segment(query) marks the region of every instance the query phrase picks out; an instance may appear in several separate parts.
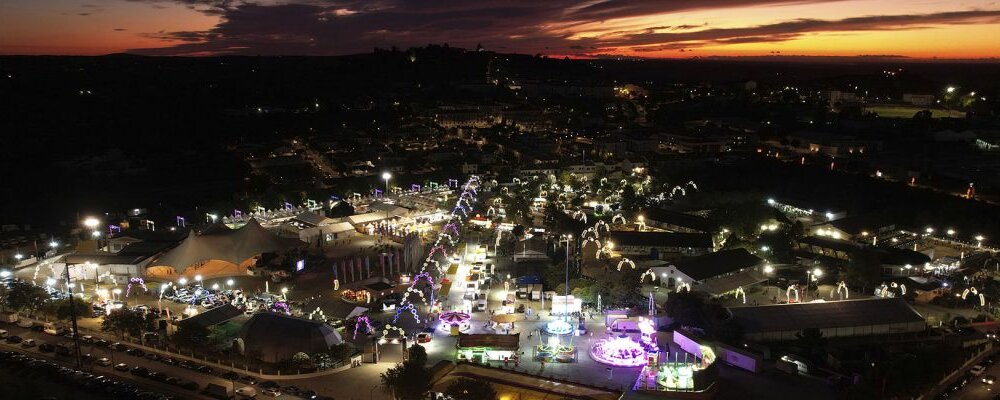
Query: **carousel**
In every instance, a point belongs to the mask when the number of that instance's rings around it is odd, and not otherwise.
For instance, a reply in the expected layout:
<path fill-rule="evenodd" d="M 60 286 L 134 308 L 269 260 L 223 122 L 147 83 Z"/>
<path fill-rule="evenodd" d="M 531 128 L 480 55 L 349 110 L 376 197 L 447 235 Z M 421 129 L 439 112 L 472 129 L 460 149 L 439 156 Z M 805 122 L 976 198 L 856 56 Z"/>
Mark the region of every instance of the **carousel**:
<path fill-rule="evenodd" d="M 599 340 L 594 343 L 590 351 L 590 355 L 594 360 L 604 364 L 619 367 L 639 367 L 644 366 L 648 362 L 646 348 L 629 337 L 623 335 Z"/>
<path fill-rule="evenodd" d="M 576 348 L 570 343 L 562 343 L 558 336 L 550 336 L 546 342 L 535 346 L 534 353 L 535 360 L 549 362 L 553 362 L 568 363 L 576 361 Z"/>
<path fill-rule="evenodd" d="M 440 330 L 452 336 L 456 336 L 460 333 L 468 332 L 471 328 L 471 316 L 467 313 L 455 311 L 448 312 L 440 313 L 439 319 L 441 322 L 439 326 Z"/>

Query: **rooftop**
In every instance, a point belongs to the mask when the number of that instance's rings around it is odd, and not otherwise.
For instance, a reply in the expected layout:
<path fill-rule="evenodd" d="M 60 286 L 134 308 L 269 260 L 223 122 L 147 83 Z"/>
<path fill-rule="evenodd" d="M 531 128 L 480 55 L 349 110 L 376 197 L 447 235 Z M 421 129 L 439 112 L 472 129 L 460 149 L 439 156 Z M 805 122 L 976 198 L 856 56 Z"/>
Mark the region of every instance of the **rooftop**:
<path fill-rule="evenodd" d="M 460 334 L 457 346 L 460 348 L 483 347 L 497 349 L 517 350 L 519 346 L 519 334 L 512 334 L 508 335 L 498 334 Z"/>
<path fill-rule="evenodd" d="M 924 322 L 924 317 L 919 314 L 902 298 L 877 298 L 828 302 L 818 302 L 798 303 L 729 308 L 733 317 L 747 333 L 787 331 L 798 331 L 810 328 L 819 329 Z"/>
<path fill-rule="evenodd" d="M 711 235 L 703 233 L 682 233 L 660 232 L 618 231 L 612 231 L 608 233 L 610 240 L 619 246 L 638 246 L 661 247 L 681 247 L 704 248 L 712 248 L 713 246 Z"/>
<path fill-rule="evenodd" d="M 689 277 L 699 281 L 756 266 L 763 260 L 744 249 L 740 249 L 726 250 L 693 257 L 685 258 L 677 261 L 672 264 L 675 268 Z"/>
<path fill-rule="evenodd" d="M 703 232 L 713 232 L 719 227 L 713 223 L 709 219 L 699 216 L 677 212 L 661 209 L 651 209 L 644 212 L 647 220 L 678 226 Z"/>

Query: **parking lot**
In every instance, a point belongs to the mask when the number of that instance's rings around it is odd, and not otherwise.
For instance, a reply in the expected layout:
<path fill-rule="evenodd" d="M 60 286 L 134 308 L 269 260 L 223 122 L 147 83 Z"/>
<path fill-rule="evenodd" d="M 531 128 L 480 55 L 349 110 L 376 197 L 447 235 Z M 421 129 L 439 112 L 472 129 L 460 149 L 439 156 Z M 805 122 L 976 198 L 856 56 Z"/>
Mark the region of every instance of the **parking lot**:
<path fill-rule="evenodd" d="M 164 393 L 167 397 L 147 397 L 151 399 L 178 398 L 214 398 L 203 392 L 211 384 L 218 385 L 230 391 L 244 387 L 248 387 L 259 396 L 265 395 L 265 390 L 270 388 L 273 397 L 280 399 L 323 398 L 305 388 L 300 388 L 293 385 L 281 385 L 272 381 L 261 382 L 244 374 L 221 370 L 197 363 L 144 350 L 132 345 L 117 343 L 104 338 L 81 338 L 81 350 L 84 360 L 81 372 L 98 376 L 115 376 L 122 380 L 143 386 L 159 393 Z M 53 361 L 63 366 L 72 366 L 72 340 L 64 334 L 60 336 L 48 334 L 41 329 L 25 328 L 10 324 L 2 324 L 0 328 L 7 332 L 0 344 L 1 349 L 20 352 L 31 357 Z M 92 389 L 100 393 L 99 389 L 108 385 L 94 383 Z M 57 352 L 61 348 L 67 350 Z"/>

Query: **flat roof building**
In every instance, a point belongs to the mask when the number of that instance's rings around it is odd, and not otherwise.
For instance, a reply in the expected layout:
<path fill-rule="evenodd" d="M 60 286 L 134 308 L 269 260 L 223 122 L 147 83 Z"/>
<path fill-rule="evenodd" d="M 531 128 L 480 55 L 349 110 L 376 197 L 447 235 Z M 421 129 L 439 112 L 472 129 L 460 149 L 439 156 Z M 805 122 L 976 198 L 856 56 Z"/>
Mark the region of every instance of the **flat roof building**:
<path fill-rule="evenodd" d="M 782 341 L 797 340 L 796 334 L 806 329 L 819 329 L 826 338 L 839 337 L 880 335 L 922 332 L 926 329 L 925 319 L 902 298 L 875 298 L 869 299 L 834 301 L 828 302 L 824 301 L 729 308 L 733 318 L 743 329 L 745 339 L 753 341 Z"/>

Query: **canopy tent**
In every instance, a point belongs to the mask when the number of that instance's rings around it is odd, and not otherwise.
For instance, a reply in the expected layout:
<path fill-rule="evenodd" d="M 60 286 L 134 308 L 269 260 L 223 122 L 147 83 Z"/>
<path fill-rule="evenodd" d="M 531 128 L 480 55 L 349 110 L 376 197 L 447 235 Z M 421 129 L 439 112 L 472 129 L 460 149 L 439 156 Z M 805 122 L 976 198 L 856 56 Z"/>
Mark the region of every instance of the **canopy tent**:
<path fill-rule="evenodd" d="M 303 244 L 297 239 L 283 238 L 263 228 L 255 219 L 251 219 L 246 225 L 234 230 L 226 230 L 218 229 L 199 235 L 191 232 L 181 244 L 150 263 L 150 267 L 169 267 L 178 273 L 183 273 L 189 267 L 202 264 L 214 260 L 222 261 L 239 266 L 254 257 L 264 253 L 291 249 Z"/>

